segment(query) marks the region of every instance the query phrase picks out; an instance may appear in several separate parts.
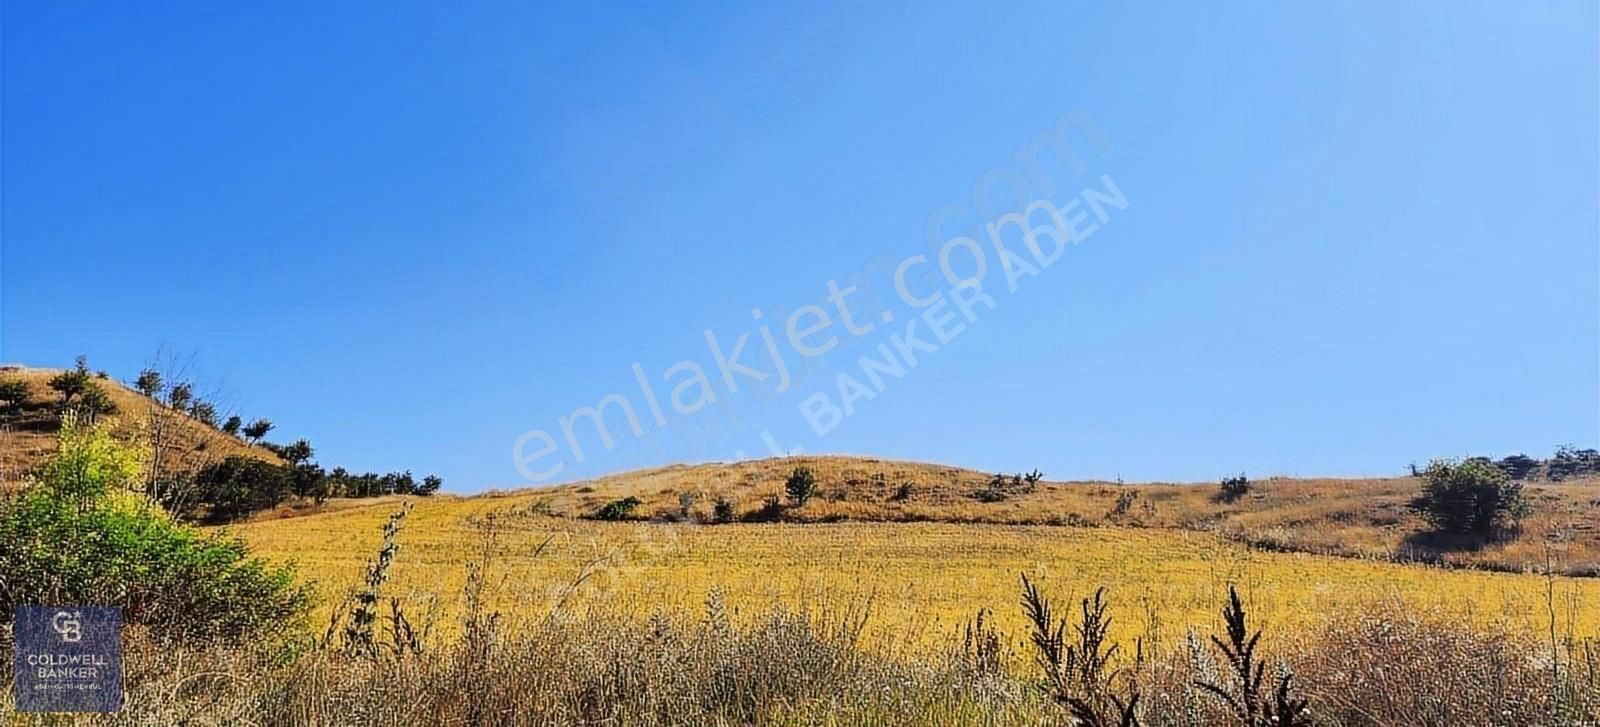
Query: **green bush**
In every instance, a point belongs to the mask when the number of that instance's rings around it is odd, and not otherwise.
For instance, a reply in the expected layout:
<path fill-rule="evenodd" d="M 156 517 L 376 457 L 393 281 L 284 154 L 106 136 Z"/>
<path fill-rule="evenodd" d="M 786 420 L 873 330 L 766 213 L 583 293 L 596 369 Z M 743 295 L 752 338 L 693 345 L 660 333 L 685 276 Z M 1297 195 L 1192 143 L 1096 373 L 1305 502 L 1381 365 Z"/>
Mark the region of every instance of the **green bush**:
<path fill-rule="evenodd" d="M 785 482 L 785 490 L 792 503 L 797 507 L 803 506 L 816 492 L 816 479 L 811 469 L 804 466 L 795 467 Z"/>
<path fill-rule="evenodd" d="M 733 502 L 724 497 L 718 497 L 714 504 L 713 515 L 713 521 L 720 524 L 731 523 L 735 518 L 735 511 Z"/>
<path fill-rule="evenodd" d="M 156 638 L 186 641 L 283 633 L 303 617 L 311 598 L 309 587 L 296 584 L 291 567 L 271 567 L 249 556 L 244 542 L 224 535 L 210 535 L 175 522 L 150 501 L 124 488 L 137 480 L 140 462 L 132 449 L 114 441 L 103 429 L 82 425 L 70 416 L 64 421 L 59 451 L 37 471 L 38 485 L 0 504 L 0 614 L 0 619 L 9 620 L 18 605 L 91 604 L 121 607 L 125 623 L 147 626 Z"/>
<path fill-rule="evenodd" d="M 1531 508 L 1520 483 L 1512 482 L 1504 471 L 1490 463 L 1479 460 L 1454 461 L 1436 460 L 1423 472 L 1424 481 L 1417 505 L 1426 519 L 1439 531 L 1456 534 L 1492 535 L 1502 531 L 1515 530 Z"/>
<path fill-rule="evenodd" d="M 1220 496 L 1223 501 L 1231 502 L 1240 499 L 1250 492 L 1252 484 L 1243 472 L 1236 476 L 1224 478 L 1219 484 Z"/>
<path fill-rule="evenodd" d="M 147 397 L 154 399 L 163 391 L 165 387 L 162 375 L 159 371 L 153 368 L 146 368 L 141 371 L 135 382 L 135 387 L 139 392 Z"/>
<path fill-rule="evenodd" d="M 19 379 L 0 380 L 0 401 L 5 402 L 5 408 L 13 411 L 19 409 L 27 403 L 30 395 L 28 383 Z"/>
<path fill-rule="evenodd" d="M 76 361 L 75 368 L 55 375 L 48 382 L 49 387 L 61 395 L 61 404 L 64 411 L 80 412 L 91 418 L 101 414 L 115 414 L 117 409 L 109 394 L 93 377 L 87 366 L 86 356 L 79 356 Z"/>
<path fill-rule="evenodd" d="M 255 458 L 235 455 L 202 468 L 195 477 L 199 499 L 211 506 L 211 517 L 215 520 L 231 520 L 256 511 L 274 507 L 295 492 L 297 480 L 296 471 L 287 467 L 271 464 Z"/>
<path fill-rule="evenodd" d="M 643 503 L 638 497 L 629 496 L 625 498 L 608 502 L 597 511 L 595 518 L 600 520 L 619 521 L 631 519 L 633 511 Z"/>

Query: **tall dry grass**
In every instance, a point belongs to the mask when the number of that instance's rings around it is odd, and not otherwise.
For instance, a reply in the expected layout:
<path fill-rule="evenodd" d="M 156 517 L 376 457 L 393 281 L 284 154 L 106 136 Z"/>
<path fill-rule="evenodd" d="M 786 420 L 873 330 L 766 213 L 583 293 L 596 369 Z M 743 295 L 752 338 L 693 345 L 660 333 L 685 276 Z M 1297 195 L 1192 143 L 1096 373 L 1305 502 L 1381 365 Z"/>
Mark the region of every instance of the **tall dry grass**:
<path fill-rule="evenodd" d="M 1150 630 L 1128 642 L 1111 643 L 1112 619 L 1138 620 L 1137 608 L 1109 590 L 1079 601 L 1051 599 L 1049 583 L 1029 582 L 1007 608 L 1027 611 L 1030 632 L 1005 633 L 985 611 L 930 650 L 898 651 L 861 638 L 875 607 L 867 602 L 771 609 L 744 619 L 713 590 L 697 614 L 661 611 L 643 618 L 597 606 L 508 613 L 492 610 L 484 592 L 496 583 L 496 524 L 485 521 L 479 557 L 470 563 L 460 624 L 440 629 L 431 615 L 405 613 L 398 600 L 380 598 L 381 578 L 371 578 L 351 612 L 365 614 L 356 640 L 335 620 L 324 637 L 268 644 L 159 644 L 137 630 L 126 634 L 126 704 L 122 713 L 79 721 L 108 724 L 401 725 L 735 724 L 1102 725 L 1576 725 L 1600 722 L 1596 643 L 1572 632 L 1537 634 L 1512 621 L 1479 626 L 1389 599 L 1294 632 L 1278 632 L 1249 616 L 1249 595 L 1218 603 L 1223 624 L 1193 624 L 1179 641 Z M 27 724 L 61 723 L 59 718 L 13 714 L 8 689 L 0 701 L 0 718 Z M 0 681 L 11 682 L 11 644 L 0 644 Z M 373 563 L 395 558 L 392 533 Z"/>
<path fill-rule="evenodd" d="M 126 709 L 95 723 L 139 725 L 206 724 L 314 725 L 821 724 L 1073 724 L 1073 709 L 1047 675 L 1028 661 L 983 659 L 971 640 L 951 634 L 947 656 L 901 659 L 862 647 L 853 620 L 825 613 L 777 609 L 744 626 L 734 626 L 714 595 L 698 618 L 616 619 L 602 613 L 575 613 L 504 628 L 492 624 L 417 652 L 397 649 L 365 657 L 334 648 L 296 652 L 242 645 L 166 648 L 135 635 L 128 638 Z M 1580 725 L 1600 720 L 1600 700 L 1590 663 L 1562 658 L 1555 671 L 1547 644 L 1508 629 L 1487 631 L 1434 621 L 1394 606 L 1334 618 L 1317 632 L 1275 635 L 1260 646 L 1268 695 L 1283 675 L 1292 675 L 1293 693 L 1306 700 L 1311 725 Z M 1197 631 L 1187 640 L 1153 652 L 1131 644 L 1112 666 L 1118 676 L 1101 703 L 1127 704 L 1127 691 L 1137 690 L 1135 717 L 1140 725 L 1265 725 L 1243 721 L 1229 705 L 1199 685 L 1231 683 L 1228 665 L 1215 645 Z M 1011 634 L 996 634 L 996 644 L 1031 648 Z M 43 717 L 6 714 L 8 720 L 45 725 Z M 9 681 L 9 658 L 0 672 Z"/>

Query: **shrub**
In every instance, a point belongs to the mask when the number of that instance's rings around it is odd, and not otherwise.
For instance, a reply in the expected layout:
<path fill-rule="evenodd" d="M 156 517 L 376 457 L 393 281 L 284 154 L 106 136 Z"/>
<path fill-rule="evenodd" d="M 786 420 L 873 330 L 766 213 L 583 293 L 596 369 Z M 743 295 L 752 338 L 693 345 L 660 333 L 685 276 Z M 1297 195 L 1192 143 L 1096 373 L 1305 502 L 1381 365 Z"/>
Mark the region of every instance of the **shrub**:
<path fill-rule="evenodd" d="M 1107 513 L 1107 518 L 1115 520 L 1128 516 L 1134 503 L 1138 500 L 1138 490 L 1126 489 L 1119 492 L 1117 499 L 1111 510 Z"/>
<path fill-rule="evenodd" d="M 905 501 L 910 499 L 913 494 L 915 486 L 913 482 L 907 481 L 899 484 L 891 497 L 892 501 Z"/>
<path fill-rule="evenodd" d="M 134 450 L 111 439 L 109 433 L 68 416 L 63 422 L 58 451 L 37 470 L 38 485 L 0 505 L 0 619 L 10 620 L 14 606 L 93 602 L 122 608 L 124 623 L 146 625 L 157 638 L 182 640 L 237 637 L 279 633 L 295 624 L 310 602 L 309 588 L 295 584 L 293 571 L 286 567 L 272 568 L 250 556 L 241 540 L 209 534 L 178 524 L 151 502 L 125 489 L 138 480 L 140 461 Z"/>
<path fill-rule="evenodd" d="M 242 418 L 236 415 L 232 415 L 220 427 L 221 431 L 231 436 L 238 436 L 242 425 Z"/>
<path fill-rule="evenodd" d="M 423 496 L 430 496 L 436 493 L 442 488 L 443 479 L 433 474 L 429 474 L 423 478 L 422 482 L 416 489 L 416 494 Z"/>
<path fill-rule="evenodd" d="M 140 372 L 135 382 L 135 388 L 142 394 L 153 399 L 159 395 L 164 387 L 163 379 L 160 372 L 152 368 L 146 368 Z"/>
<path fill-rule="evenodd" d="M 28 383 L 19 379 L 0 380 L 0 401 L 4 401 L 8 410 L 14 411 L 26 404 L 30 395 Z"/>
<path fill-rule="evenodd" d="M 189 410 L 194 400 L 193 384 L 186 382 L 180 382 L 172 386 L 168 393 L 168 404 L 171 409 L 182 412 Z"/>
<path fill-rule="evenodd" d="M 727 523 L 732 522 L 735 518 L 735 514 L 734 503 L 724 497 L 720 497 L 715 500 L 713 511 L 713 520 L 717 523 Z"/>
<path fill-rule="evenodd" d="M 196 400 L 190 405 L 189 413 L 191 417 L 200 422 L 212 427 L 216 427 L 218 423 L 217 416 L 217 411 L 215 405 L 209 402 L 202 400 Z"/>
<path fill-rule="evenodd" d="M 82 509 L 86 509 L 116 491 L 128 489 L 139 479 L 143 463 L 137 451 L 116 441 L 105 427 L 94 426 L 70 412 L 63 417 L 57 440 L 57 451 L 33 470 L 33 475 L 43 489 L 50 493 L 52 497 Z"/>
<path fill-rule="evenodd" d="M 76 364 L 74 369 L 62 372 L 52 377 L 48 382 L 48 386 L 61 395 L 61 402 L 64 407 L 68 405 L 88 387 L 93 385 L 86 361 L 86 357 L 79 355 L 76 360 Z"/>
<path fill-rule="evenodd" d="M 643 503 L 640 499 L 633 496 L 608 502 L 596 512 L 595 518 L 600 520 L 613 521 L 619 521 L 632 519 L 633 511 Z"/>
<path fill-rule="evenodd" d="M 768 495 L 764 499 L 761 507 L 753 512 L 747 512 L 743 519 L 748 522 L 775 522 L 782 519 L 784 511 L 784 506 L 781 498 L 776 495 Z"/>
<path fill-rule="evenodd" d="M 1239 475 L 1225 478 L 1219 483 L 1220 496 L 1223 501 L 1232 502 L 1242 498 L 1250 492 L 1252 484 L 1242 471 Z"/>
<path fill-rule="evenodd" d="M 289 468 L 268 463 L 254 458 L 235 455 L 201 469 L 195 478 L 200 500 L 211 505 L 211 517 L 215 520 L 229 520 L 277 505 L 295 491 L 296 480 L 295 471 Z"/>
<path fill-rule="evenodd" d="M 1547 465 L 1547 477 L 1554 481 L 1559 481 L 1572 477 L 1587 474 L 1600 474 L 1600 451 L 1593 449 L 1578 449 L 1570 445 L 1564 445 L 1559 447 Z"/>
<path fill-rule="evenodd" d="M 1484 461 L 1472 460 L 1458 462 L 1437 459 L 1425 470 L 1421 496 L 1416 504 L 1426 519 L 1439 531 L 1455 534 L 1493 535 L 1500 531 L 1515 530 L 1531 508 L 1519 483 L 1512 482 L 1503 470 Z"/>
<path fill-rule="evenodd" d="M 263 446 L 291 465 L 297 465 L 310 462 L 314 456 L 315 450 L 307 439 L 301 438 L 287 445 L 279 445 L 268 443 Z"/>
<path fill-rule="evenodd" d="M 269 419 L 259 418 L 243 427 L 242 431 L 245 437 L 252 442 L 259 441 L 269 433 L 275 426 Z"/>
<path fill-rule="evenodd" d="M 91 418 L 103 414 L 116 414 L 118 409 L 104 388 L 91 381 L 83 390 L 80 397 L 78 408 L 82 413 Z"/>
<path fill-rule="evenodd" d="M 48 383 L 49 387 L 60 394 L 63 410 L 73 410 L 90 418 L 102 414 L 114 414 L 117 409 L 106 390 L 96 381 L 87 366 L 86 357 L 78 356 L 74 369 L 60 373 L 51 378 Z M 74 408 L 74 401 L 78 402 Z"/>
<path fill-rule="evenodd" d="M 1540 467 L 1540 461 L 1524 454 L 1517 454 L 1504 457 L 1495 464 L 1512 479 L 1517 480 L 1525 479 Z"/>
<path fill-rule="evenodd" d="M 798 466 L 791 472 L 785 483 L 785 491 L 793 504 L 797 507 L 803 506 L 816 492 L 816 479 L 811 469 L 804 466 Z"/>

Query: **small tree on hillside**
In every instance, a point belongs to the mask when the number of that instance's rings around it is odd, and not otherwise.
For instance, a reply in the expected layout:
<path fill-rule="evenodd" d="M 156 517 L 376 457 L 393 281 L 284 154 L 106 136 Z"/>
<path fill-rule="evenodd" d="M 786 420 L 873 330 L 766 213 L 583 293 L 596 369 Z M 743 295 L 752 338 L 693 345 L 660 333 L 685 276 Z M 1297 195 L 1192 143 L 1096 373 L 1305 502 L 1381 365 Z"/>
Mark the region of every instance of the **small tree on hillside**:
<path fill-rule="evenodd" d="M 147 368 L 141 371 L 135 382 L 135 388 L 142 394 L 150 398 L 155 399 L 162 392 L 164 385 L 161 373 L 153 368 Z"/>
<path fill-rule="evenodd" d="M 0 401 L 4 402 L 7 411 L 15 412 L 28 402 L 29 395 L 29 387 L 27 383 L 19 379 L 0 380 Z"/>
<path fill-rule="evenodd" d="M 1547 476 L 1550 480 L 1559 481 L 1578 476 L 1600 473 L 1600 451 L 1593 449 L 1579 449 L 1571 445 L 1564 445 L 1559 447 L 1547 464 Z"/>
<path fill-rule="evenodd" d="M 49 387 L 60 394 L 62 407 L 70 406 L 71 402 L 94 384 L 84 356 L 80 355 L 76 360 L 76 364 L 74 369 L 62 372 L 52 377 L 48 383 Z"/>
<path fill-rule="evenodd" d="M 200 422 L 213 427 L 217 426 L 217 411 L 215 405 L 209 402 L 202 400 L 196 400 L 190 407 L 189 412 L 190 416 Z"/>
<path fill-rule="evenodd" d="M 276 445 L 270 444 L 264 445 L 292 466 L 307 463 L 314 457 L 314 449 L 307 439 L 302 438 L 286 445 Z"/>
<path fill-rule="evenodd" d="M 1423 472 L 1424 482 L 1418 504 L 1423 515 L 1439 531 L 1455 534 L 1471 534 L 1491 536 L 1501 532 L 1515 531 L 1531 508 L 1520 483 L 1512 482 L 1505 472 L 1491 464 L 1476 460 L 1457 462 L 1437 459 Z"/>
<path fill-rule="evenodd" d="M 1526 479 L 1540 467 L 1540 461 L 1524 454 L 1515 454 L 1503 458 L 1497 462 L 1496 466 L 1506 473 L 1511 479 L 1518 480 Z"/>
<path fill-rule="evenodd" d="M 791 473 L 785 482 L 785 490 L 792 503 L 797 507 L 804 506 L 809 499 L 815 494 L 816 486 L 816 479 L 810 467 L 798 466 Z"/>
<path fill-rule="evenodd" d="M 194 399 L 193 384 L 186 382 L 181 382 L 172 386 L 168 394 L 168 404 L 173 410 L 183 412 L 189 410 Z"/>
<path fill-rule="evenodd" d="M 238 436 L 243 425 L 241 417 L 234 415 L 228 418 L 220 427 L 221 431 L 231 436 Z"/>
<path fill-rule="evenodd" d="M 713 516 L 713 521 L 717 523 L 729 523 L 733 521 L 735 517 L 735 512 L 734 503 L 725 497 L 719 496 L 714 503 Z"/>
<path fill-rule="evenodd" d="M 242 431 L 248 441 L 254 442 L 258 442 L 270 432 L 275 426 L 269 419 L 263 418 L 258 419 L 243 427 Z"/>
<path fill-rule="evenodd" d="M 1219 483 L 1220 497 L 1225 501 L 1232 502 L 1248 494 L 1252 486 L 1246 475 L 1242 471 L 1239 475 L 1225 478 Z"/>
<path fill-rule="evenodd" d="M 425 476 L 416 491 L 418 495 L 425 496 L 430 496 L 438 492 L 442 486 L 442 478 L 432 474 Z"/>
<path fill-rule="evenodd" d="M 79 411 L 91 419 L 103 414 L 113 414 L 117 412 L 117 407 L 105 389 L 91 381 L 81 393 L 78 406 Z"/>

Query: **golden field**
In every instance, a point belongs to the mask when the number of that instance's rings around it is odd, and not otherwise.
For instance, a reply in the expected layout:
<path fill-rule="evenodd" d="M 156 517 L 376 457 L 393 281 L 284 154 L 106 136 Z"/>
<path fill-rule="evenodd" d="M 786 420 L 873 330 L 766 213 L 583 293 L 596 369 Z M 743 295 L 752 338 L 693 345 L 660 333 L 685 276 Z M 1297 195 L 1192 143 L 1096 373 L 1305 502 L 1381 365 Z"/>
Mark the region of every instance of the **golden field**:
<path fill-rule="evenodd" d="M 1209 632 L 1230 583 L 1238 584 L 1270 635 L 1390 599 L 1476 623 L 1502 622 L 1545 634 L 1553 623 L 1560 633 L 1594 634 L 1600 581 L 1440 568 L 1306 554 L 1256 551 L 1208 532 L 1127 528 L 943 523 L 806 523 L 754 524 L 606 523 L 549 516 L 538 503 L 550 493 L 535 491 L 507 496 L 418 499 L 398 538 L 401 548 L 384 595 L 398 597 L 413 616 L 434 610 L 442 630 L 456 622 L 470 562 L 482 559 L 487 521 L 496 532 L 488 582 L 490 602 L 513 619 L 540 617 L 562 598 L 571 606 L 646 616 L 657 608 L 693 615 L 715 588 L 734 613 L 757 614 L 774 605 L 808 606 L 837 616 L 870 602 L 867 633 L 874 644 L 909 647 L 950 637 L 981 608 L 991 609 L 1005 633 L 1022 633 L 1017 603 L 1019 573 L 1039 577 L 1051 594 L 1078 599 L 1105 585 L 1113 602 L 1114 638 L 1169 644 L 1191 626 Z M 391 501 L 314 515 L 236 525 L 232 530 L 268 558 L 294 560 L 323 593 L 316 627 L 358 583 L 380 545 L 382 525 L 399 503 Z"/>

